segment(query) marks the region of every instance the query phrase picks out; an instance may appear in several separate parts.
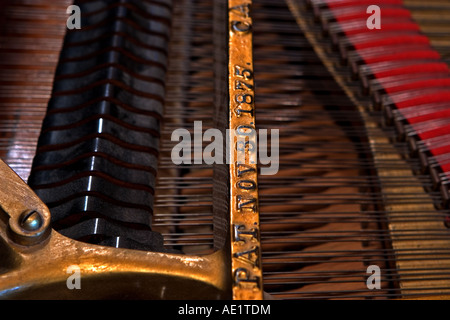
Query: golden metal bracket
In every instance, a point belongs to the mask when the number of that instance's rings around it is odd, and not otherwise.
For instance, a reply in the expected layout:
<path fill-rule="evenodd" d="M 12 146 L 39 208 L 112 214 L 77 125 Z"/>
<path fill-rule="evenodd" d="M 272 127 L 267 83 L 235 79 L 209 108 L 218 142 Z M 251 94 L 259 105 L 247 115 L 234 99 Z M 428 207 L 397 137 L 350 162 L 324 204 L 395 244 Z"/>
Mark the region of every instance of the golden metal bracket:
<path fill-rule="evenodd" d="M 2 182 L 2 186 L 0 194 L 0 212 L 3 221 L 7 222 L 9 236 L 16 243 L 24 245 L 32 245 L 44 240 L 49 236 L 50 226 L 50 213 L 47 207 L 29 188 L 3 161 L 0 161 L 0 169 Z"/>
<path fill-rule="evenodd" d="M 257 138 L 254 107 L 255 93 L 254 89 L 252 36 L 251 1 L 247 0 L 229 0 L 229 53 L 228 67 L 229 79 L 229 124 L 231 144 L 230 167 L 230 212 L 231 248 L 232 287 L 234 299 L 263 299 L 260 236 L 257 170 Z"/>
<path fill-rule="evenodd" d="M 5 299 L 190 299 L 226 299 L 230 297 L 227 257 L 225 249 L 206 256 L 191 256 L 124 249 L 87 244 L 67 238 L 50 228 L 50 214 L 48 209 L 30 188 L 0 159 L 0 176 L 2 180 L 0 191 L 0 298 Z M 69 289 L 68 283 L 72 266 L 77 266 L 80 276 L 80 289 Z"/>

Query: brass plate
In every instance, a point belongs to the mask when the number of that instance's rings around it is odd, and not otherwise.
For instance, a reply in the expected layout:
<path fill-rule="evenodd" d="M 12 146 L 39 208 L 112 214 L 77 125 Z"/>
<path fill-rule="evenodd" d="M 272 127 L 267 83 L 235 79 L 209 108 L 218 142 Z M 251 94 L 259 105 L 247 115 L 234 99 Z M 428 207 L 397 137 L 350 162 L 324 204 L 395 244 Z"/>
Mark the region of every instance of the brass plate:
<path fill-rule="evenodd" d="M 263 299 L 260 237 L 257 171 L 257 138 L 255 122 L 254 102 L 255 98 L 253 68 L 252 34 L 251 1 L 247 0 L 229 0 L 228 4 L 229 14 L 229 58 L 228 62 L 229 82 L 229 128 L 231 142 L 230 146 L 230 212 L 232 287 L 233 299 Z"/>

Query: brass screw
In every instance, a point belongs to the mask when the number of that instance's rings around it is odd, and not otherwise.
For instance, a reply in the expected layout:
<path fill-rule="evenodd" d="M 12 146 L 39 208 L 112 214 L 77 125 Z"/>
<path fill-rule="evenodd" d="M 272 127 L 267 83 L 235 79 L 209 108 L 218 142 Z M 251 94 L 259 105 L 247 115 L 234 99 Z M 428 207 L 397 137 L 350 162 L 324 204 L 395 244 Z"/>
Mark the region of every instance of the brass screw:
<path fill-rule="evenodd" d="M 20 220 L 20 224 L 21 228 L 27 231 L 35 231 L 39 229 L 42 225 L 42 218 L 40 214 L 36 211 L 35 210 L 31 210 L 23 213 Z"/>

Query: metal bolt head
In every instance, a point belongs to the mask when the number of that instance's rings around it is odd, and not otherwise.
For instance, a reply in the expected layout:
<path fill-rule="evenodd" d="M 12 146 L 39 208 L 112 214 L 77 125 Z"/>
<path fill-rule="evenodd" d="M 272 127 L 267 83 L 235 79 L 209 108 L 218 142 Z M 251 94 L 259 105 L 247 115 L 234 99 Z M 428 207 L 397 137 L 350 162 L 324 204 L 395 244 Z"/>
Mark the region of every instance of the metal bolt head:
<path fill-rule="evenodd" d="M 26 231 L 35 231 L 39 229 L 42 225 L 43 221 L 41 216 L 37 211 L 33 210 L 32 211 L 28 211 L 23 213 L 20 220 L 20 227 Z"/>

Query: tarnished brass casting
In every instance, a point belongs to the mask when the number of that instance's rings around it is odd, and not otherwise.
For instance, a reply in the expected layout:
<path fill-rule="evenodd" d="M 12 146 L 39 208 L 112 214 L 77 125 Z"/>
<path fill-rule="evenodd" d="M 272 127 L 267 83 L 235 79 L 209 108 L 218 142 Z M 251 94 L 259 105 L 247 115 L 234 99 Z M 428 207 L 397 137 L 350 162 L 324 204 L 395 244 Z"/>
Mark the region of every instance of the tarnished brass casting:
<path fill-rule="evenodd" d="M 245 0 L 229 0 L 229 7 L 229 99 L 230 116 L 229 120 L 231 136 L 230 173 L 230 214 L 232 283 L 234 299 L 263 299 L 259 221 L 258 184 L 257 179 L 257 137 L 255 124 L 254 101 L 255 97 L 254 92 L 252 37 L 251 1 Z"/>
<path fill-rule="evenodd" d="M 223 299 L 230 298 L 229 282 L 225 250 L 219 251 L 207 256 L 191 256 L 124 249 L 87 244 L 67 238 L 50 228 L 50 214 L 48 209 L 33 192 L 4 162 L 0 160 L 0 175 L 2 179 L 0 191 L 1 218 L 0 223 L 0 298 L 5 299 L 179 299 Z M 80 288 L 71 289 L 67 284 L 71 275 L 71 265 L 79 268 Z"/>
<path fill-rule="evenodd" d="M 50 230 L 50 213 L 47 207 L 15 173 L 2 161 L 0 161 L 1 182 L 0 197 L 0 204 L 2 219 L 8 225 L 8 235 L 10 239 L 19 244 L 26 245 L 32 245 L 44 240 L 49 236 Z"/>

